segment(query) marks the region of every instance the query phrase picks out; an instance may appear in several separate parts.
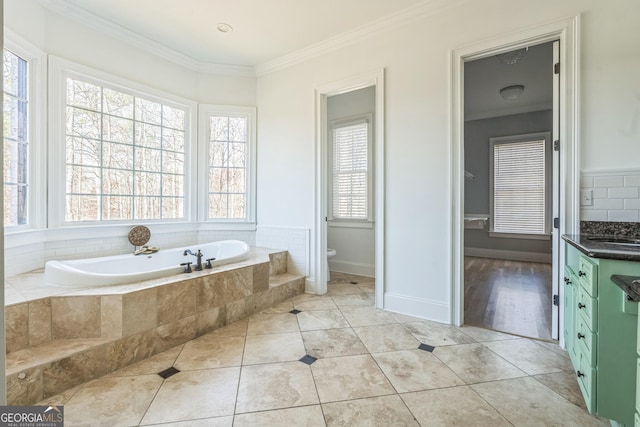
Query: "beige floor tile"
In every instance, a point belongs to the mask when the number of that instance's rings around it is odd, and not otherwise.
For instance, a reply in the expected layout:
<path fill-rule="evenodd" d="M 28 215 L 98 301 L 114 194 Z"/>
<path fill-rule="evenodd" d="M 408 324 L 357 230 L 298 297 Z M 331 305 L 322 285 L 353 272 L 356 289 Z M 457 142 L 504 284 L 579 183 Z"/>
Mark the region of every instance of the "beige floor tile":
<path fill-rule="evenodd" d="M 331 297 L 325 296 L 319 296 L 315 295 L 303 294 L 293 299 L 293 304 L 295 308 L 302 311 L 321 310 L 327 310 L 336 309 L 337 307 Z"/>
<path fill-rule="evenodd" d="M 333 270 L 330 274 L 328 285 L 341 284 L 348 284 L 351 280 L 348 274 L 339 272 L 333 272 Z"/>
<path fill-rule="evenodd" d="M 396 321 L 400 323 L 412 323 L 422 321 L 424 320 L 416 317 L 398 313 L 389 312 Z"/>
<path fill-rule="evenodd" d="M 346 307 L 357 306 L 361 306 L 374 307 L 375 299 L 372 294 L 366 294 L 358 294 L 338 295 L 331 297 L 336 306 L 341 308 Z"/>
<path fill-rule="evenodd" d="M 375 292 L 375 283 L 371 282 L 367 283 L 359 283 L 357 286 L 364 292 L 368 294 L 374 294 Z"/>
<path fill-rule="evenodd" d="M 334 427 L 343 426 L 347 427 L 356 426 L 380 427 L 397 426 L 419 426 L 411 413 L 398 395 L 392 395 L 390 396 L 385 396 L 331 403 L 326 403 L 322 405 L 328 427 Z"/>
<path fill-rule="evenodd" d="M 209 333 L 218 336 L 246 336 L 247 334 L 248 319 L 244 319 L 233 323 L 224 327 L 215 330 Z"/>
<path fill-rule="evenodd" d="M 583 409 L 567 401 L 533 378 L 523 378 L 485 383 L 471 386 L 480 396 L 507 418 L 513 424 L 519 426 L 544 426 L 557 425 L 586 427 L 591 426 L 604 426 L 609 424 L 591 416 Z"/>
<path fill-rule="evenodd" d="M 352 355 L 368 353 L 367 349 L 355 333 L 351 328 L 345 328 L 341 329 L 332 329 L 302 332 L 302 336 L 307 354 L 317 358 L 325 358 Z"/>
<path fill-rule="evenodd" d="M 126 376 L 152 374 L 156 374 L 174 365 L 175 362 L 185 345 L 180 345 L 166 351 L 153 356 L 149 358 L 133 364 L 109 374 L 108 376 Z"/>
<path fill-rule="evenodd" d="M 396 324 L 397 322 L 390 313 L 371 307 L 346 307 L 341 309 L 342 313 L 352 327 L 367 326 L 390 324 Z"/>
<path fill-rule="evenodd" d="M 264 427 L 300 426 L 311 427 L 325 427 L 324 417 L 320 405 L 314 405 L 308 406 L 250 413 L 237 415 L 234 421 L 234 427 L 255 427 L 257 426 Z"/>
<path fill-rule="evenodd" d="M 228 416 L 224 417 L 220 417 L 201 419 L 194 419 L 186 421 L 174 422 L 170 423 L 150 424 L 140 424 L 147 426 L 170 427 L 232 427 L 233 423 L 233 416 Z"/>
<path fill-rule="evenodd" d="M 327 288 L 327 295 L 330 296 L 356 294 L 364 293 L 362 289 L 356 285 L 350 284 L 349 282 L 345 283 L 329 284 Z"/>
<path fill-rule="evenodd" d="M 570 357 L 568 352 L 564 349 L 560 347 L 558 341 L 550 342 L 538 340 L 533 340 L 531 341 L 535 343 L 564 357 L 568 359 Z"/>
<path fill-rule="evenodd" d="M 268 364 L 264 365 L 243 366 L 238 391 L 238 396 L 236 406 L 236 414 L 260 411 L 318 404 L 319 402 L 310 367 L 303 362 L 292 362 Z"/>
<path fill-rule="evenodd" d="M 187 342 L 179 356 L 175 362 L 175 367 L 182 371 L 237 366 L 241 365 L 245 341 L 245 337 L 241 336 L 235 337 L 221 337 L 214 335 L 208 334 L 194 340 Z"/>
<path fill-rule="evenodd" d="M 389 324 L 376 326 L 356 327 L 354 330 L 364 344 L 371 353 L 377 353 L 391 351 L 414 349 L 418 348 L 421 343 L 400 324 Z"/>
<path fill-rule="evenodd" d="M 468 386 L 440 389 L 404 394 L 400 396 L 422 426 L 443 426 L 504 427 L 511 427 L 511 424 Z"/>
<path fill-rule="evenodd" d="M 253 316 L 249 319 L 247 331 L 248 336 L 252 335 L 271 334 L 275 333 L 296 332 L 298 331 L 298 323 L 296 319 L 296 315 L 289 313 L 278 313 L 276 314 L 258 314 Z"/>
<path fill-rule="evenodd" d="M 473 326 L 469 326 L 465 325 L 460 328 L 460 332 L 461 331 L 472 338 L 476 341 L 481 342 L 495 341 L 516 339 L 521 338 L 518 336 L 491 330 L 477 327 Z"/>
<path fill-rule="evenodd" d="M 260 312 L 263 314 L 284 313 L 286 313 L 294 309 L 293 302 L 289 300 L 288 300 L 269 308 L 262 311 Z"/>
<path fill-rule="evenodd" d="M 167 422 L 184 421 L 196 418 L 208 418 L 233 415 L 240 370 L 240 367 L 231 367 L 196 371 L 180 372 L 166 379 L 155 397 L 143 419 L 143 423 L 148 424 Z"/>
<path fill-rule="evenodd" d="M 251 336 L 247 336 L 242 364 L 247 365 L 290 361 L 294 361 L 303 357 L 306 353 L 300 332 L 290 332 L 292 333 L 272 334 Z"/>
<path fill-rule="evenodd" d="M 106 426 L 135 425 L 139 424 L 156 393 L 163 383 L 162 378 L 157 375 L 144 375 L 140 376 L 103 378 L 88 383 L 71 398 L 65 405 L 64 411 L 65 419 L 65 425 L 74 426 Z"/>
<path fill-rule="evenodd" d="M 526 373 L 504 359 L 494 353 L 482 344 L 477 343 L 473 344 L 468 344 L 452 346 L 445 346 L 436 348 L 433 354 L 442 361 L 460 377 L 467 384 L 526 376 Z"/>
<path fill-rule="evenodd" d="M 449 345 L 473 343 L 475 340 L 464 333 L 457 327 L 436 322 L 423 320 L 415 322 L 404 323 L 404 325 L 410 333 L 411 333 L 421 342 L 433 346 L 445 346 Z"/>
<path fill-rule="evenodd" d="M 350 326 L 347 321 L 339 310 L 333 310 L 305 311 L 297 314 L 298 323 L 299 323 L 301 331 L 320 330 L 325 329 L 346 328 Z"/>
<path fill-rule="evenodd" d="M 373 359 L 370 355 L 356 355 L 317 360 L 311 367 L 321 403 L 386 395 L 396 393 L 393 388 Z"/>
<path fill-rule="evenodd" d="M 535 375 L 573 369 L 570 359 L 553 351 L 543 347 L 528 339 L 519 339 L 504 341 L 488 342 L 483 344 L 494 352 L 510 362 L 530 375 Z"/>
<path fill-rule="evenodd" d="M 586 410 L 586 405 L 578 384 L 575 371 L 560 371 L 547 374 L 536 375 L 534 378 L 572 403 Z"/>
<path fill-rule="evenodd" d="M 372 355 L 379 366 L 387 377 L 398 393 L 410 392 L 463 385 L 465 384 L 457 375 L 435 356 L 429 352 L 422 350 L 403 350 L 399 351 L 382 353 Z"/>

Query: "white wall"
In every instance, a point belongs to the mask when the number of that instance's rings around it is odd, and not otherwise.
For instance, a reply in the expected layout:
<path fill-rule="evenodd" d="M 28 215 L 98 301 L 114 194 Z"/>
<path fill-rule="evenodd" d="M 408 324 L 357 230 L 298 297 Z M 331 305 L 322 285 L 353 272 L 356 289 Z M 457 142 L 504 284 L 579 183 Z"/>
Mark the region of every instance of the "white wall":
<path fill-rule="evenodd" d="M 327 247 L 335 249 L 338 254 L 329 261 L 330 271 L 335 271 L 371 277 L 375 277 L 375 233 L 372 223 L 370 228 L 350 227 L 345 225 L 337 226 L 330 221 L 327 228 Z M 331 121 L 375 113 L 375 87 L 370 87 L 332 96 L 327 98 L 327 116 L 328 126 L 327 135 L 331 135 Z M 375 115 L 372 126 L 372 134 L 375 126 Z M 375 141 L 372 142 L 375 147 Z"/>
<path fill-rule="evenodd" d="M 629 0 L 606 2 L 595 0 L 542 0 L 532 3 L 503 0 L 477 0 L 453 3 L 446 9 L 333 52 L 258 78 L 257 99 L 261 115 L 258 125 L 259 145 L 258 156 L 259 170 L 258 221 L 274 225 L 294 225 L 314 229 L 314 176 L 315 154 L 314 121 L 314 88 L 384 66 L 385 70 L 386 155 L 385 292 L 385 305 L 396 307 L 394 301 L 405 301 L 401 311 L 426 318 L 448 322 L 451 287 L 451 173 L 449 67 L 449 51 L 468 44 L 572 16 L 582 14 L 581 116 L 581 168 L 629 167 L 640 158 L 637 130 L 629 131 L 633 113 L 640 114 L 637 77 L 640 73 L 640 46 L 637 42 L 637 18 L 640 14 L 640 2 Z M 276 196 L 266 189 L 279 189 Z M 282 203 L 282 199 L 296 202 Z M 631 132 L 627 137 L 622 130 Z"/>

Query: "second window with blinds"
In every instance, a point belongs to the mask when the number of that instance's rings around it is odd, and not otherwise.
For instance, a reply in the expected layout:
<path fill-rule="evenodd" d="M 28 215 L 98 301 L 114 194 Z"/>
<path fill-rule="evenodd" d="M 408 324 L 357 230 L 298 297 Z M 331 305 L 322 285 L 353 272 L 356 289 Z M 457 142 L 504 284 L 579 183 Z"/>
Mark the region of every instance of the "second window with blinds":
<path fill-rule="evenodd" d="M 490 207 L 491 225 L 490 232 L 493 237 L 548 238 L 550 230 L 550 187 L 551 181 L 550 172 L 550 134 L 546 132 L 533 134 L 490 138 Z"/>
<path fill-rule="evenodd" d="M 372 115 L 369 114 L 331 123 L 330 143 L 328 152 L 329 160 L 329 215 L 328 219 L 333 225 L 370 226 L 373 220 L 372 197 Z"/>

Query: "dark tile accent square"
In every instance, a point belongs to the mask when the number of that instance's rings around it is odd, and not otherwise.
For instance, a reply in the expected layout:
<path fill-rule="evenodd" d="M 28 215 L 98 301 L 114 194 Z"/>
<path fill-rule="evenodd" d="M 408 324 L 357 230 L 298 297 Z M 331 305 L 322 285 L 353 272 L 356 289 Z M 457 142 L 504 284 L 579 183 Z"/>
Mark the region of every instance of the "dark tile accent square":
<path fill-rule="evenodd" d="M 308 365 L 310 365 L 314 363 L 314 362 L 318 359 L 314 357 L 309 355 L 305 355 L 300 359 L 298 360 Z"/>
<path fill-rule="evenodd" d="M 428 344 L 421 343 L 418 348 L 419 349 L 430 352 L 434 352 L 432 351 L 436 348 L 434 346 L 426 345 Z"/>
<path fill-rule="evenodd" d="M 359 283 L 356 281 L 351 281 L 350 284 L 356 285 Z"/>
<path fill-rule="evenodd" d="M 170 367 L 158 373 L 158 375 L 165 379 L 166 379 L 180 372 L 177 368 L 173 367 Z"/>
<path fill-rule="evenodd" d="M 302 311 L 295 309 L 292 310 L 288 312 L 295 315 L 296 315 L 300 313 Z"/>

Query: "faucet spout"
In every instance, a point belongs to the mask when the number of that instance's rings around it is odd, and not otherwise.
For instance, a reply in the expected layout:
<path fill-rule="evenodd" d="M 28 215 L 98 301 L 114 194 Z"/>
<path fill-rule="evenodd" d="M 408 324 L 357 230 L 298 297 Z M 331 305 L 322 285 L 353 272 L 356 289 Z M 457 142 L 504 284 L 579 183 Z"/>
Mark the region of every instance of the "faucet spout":
<path fill-rule="evenodd" d="M 203 270 L 202 263 L 202 259 L 203 255 L 199 249 L 196 253 L 193 253 L 190 249 L 186 249 L 183 254 L 183 256 L 191 255 L 196 257 L 197 259 L 195 268 L 195 271 L 201 271 Z"/>

